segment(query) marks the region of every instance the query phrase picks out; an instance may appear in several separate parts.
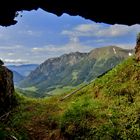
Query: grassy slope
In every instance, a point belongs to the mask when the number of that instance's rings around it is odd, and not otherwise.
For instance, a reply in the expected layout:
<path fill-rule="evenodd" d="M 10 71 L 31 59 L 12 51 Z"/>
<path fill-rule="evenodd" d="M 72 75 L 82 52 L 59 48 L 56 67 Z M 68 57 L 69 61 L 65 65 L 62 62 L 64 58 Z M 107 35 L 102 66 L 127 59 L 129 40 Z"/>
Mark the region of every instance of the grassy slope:
<path fill-rule="evenodd" d="M 58 101 L 65 95 L 59 95 L 46 99 L 37 100 L 22 98 L 20 96 L 20 105 L 13 111 L 9 117 L 8 122 L 0 123 L 1 127 L 0 132 L 0 139 L 7 135 L 7 137 L 15 136 L 19 139 L 36 139 L 40 140 L 45 139 L 59 140 L 64 139 L 82 139 L 93 140 L 100 139 L 104 140 L 117 139 L 140 139 L 140 74 L 140 64 L 136 62 L 131 58 L 119 65 L 108 73 L 102 77 L 98 79 L 92 84 L 81 91 L 69 98 L 63 101 Z"/>
<path fill-rule="evenodd" d="M 86 83 L 83 83 L 77 86 L 65 86 L 61 87 L 63 86 L 52 87 L 54 86 L 50 87 L 50 90 L 52 91 L 48 91 L 47 93 L 47 91 L 42 94 L 43 93 L 38 92 L 36 87 L 30 87 L 22 89 L 16 88 L 16 92 L 18 92 L 24 96 L 31 98 L 45 98 L 56 95 L 61 94 L 63 94 L 71 92 L 74 90 L 78 89 L 80 87 Z M 54 90 L 51 90 L 52 89 Z"/>

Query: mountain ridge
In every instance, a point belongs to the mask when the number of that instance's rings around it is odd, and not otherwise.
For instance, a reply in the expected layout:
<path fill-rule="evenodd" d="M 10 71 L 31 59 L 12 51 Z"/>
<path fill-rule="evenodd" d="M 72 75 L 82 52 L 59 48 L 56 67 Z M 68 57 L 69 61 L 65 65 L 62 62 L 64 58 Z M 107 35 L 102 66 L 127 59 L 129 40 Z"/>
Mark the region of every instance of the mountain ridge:
<path fill-rule="evenodd" d="M 128 50 L 124 49 L 114 46 L 106 46 L 108 47 L 98 48 L 94 49 L 88 53 L 72 52 L 74 53 L 65 54 L 59 57 L 51 58 L 50 58 L 45 61 L 40 65 L 33 71 L 20 83 L 20 87 L 30 87 L 35 86 L 38 90 L 38 92 L 49 92 L 49 91 L 59 87 L 68 86 L 75 86 L 80 84 L 84 82 L 88 82 L 94 79 L 103 73 L 107 71 L 112 68 L 118 64 L 123 60 L 133 53 L 133 50 Z"/>
<path fill-rule="evenodd" d="M 17 85 L 18 85 L 19 82 L 25 78 L 26 77 L 20 74 L 16 71 L 13 70 L 12 73 L 13 71 L 13 79 L 15 87 Z"/>
<path fill-rule="evenodd" d="M 7 65 L 7 68 L 11 69 L 10 70 L 18 72 L 20 75 L 25 76 L 26 76 L 39 65 L 37 64 L 23 64 L 19 65 Z"/>

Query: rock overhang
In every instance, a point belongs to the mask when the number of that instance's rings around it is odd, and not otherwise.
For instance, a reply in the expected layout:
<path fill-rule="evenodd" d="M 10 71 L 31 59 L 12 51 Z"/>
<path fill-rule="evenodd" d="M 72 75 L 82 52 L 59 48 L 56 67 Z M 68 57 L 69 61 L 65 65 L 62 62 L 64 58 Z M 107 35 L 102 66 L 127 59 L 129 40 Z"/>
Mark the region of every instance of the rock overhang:
<path fill-rule="evenodd" d="M 36 10 L 39 8 L 57 15 L 57 16 L 61 16 L 64 13 L 74 16 L 78 15 L 87 19 L 90 19 L 96 22 L 102 22 L 110 24 L 115 24 L 115 23 L 119 24 L 132 25 L 140 22 L 139 8 L 139 4 L 135 2 L 130 1 L 126 3 L 123 4 L 122 2 L 118 1 L 117 2 L 113 1 L 112 2 L 108 1 L 100 1 L 82 0 L 84 1 L 78 0 L 29 0 L 14 0 L 10 1 L 6 0 L 2 0 L 0 6 L 0 25 L 3 26 L 8 26 L 16 24 L 18 22 L 17 21 L 13 19 L 17 16 L 17 12 L 20 11 L 26 10 L 28 11 L 32 10 Z"/>

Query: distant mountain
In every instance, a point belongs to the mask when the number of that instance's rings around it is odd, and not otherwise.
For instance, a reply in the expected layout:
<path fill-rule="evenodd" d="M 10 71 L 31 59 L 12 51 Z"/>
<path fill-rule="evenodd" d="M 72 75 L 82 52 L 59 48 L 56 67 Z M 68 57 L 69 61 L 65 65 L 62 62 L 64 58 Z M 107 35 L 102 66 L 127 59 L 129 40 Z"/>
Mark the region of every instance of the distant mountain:
<path fill-rule="evenodd" d="M 18 73 L 19 72 L 13 71 L 13 80 L 15 85 L 18 85 L 19 82 L 25 78 L 25 77 Z"/>
<path fill-rule="evenodd" d="M 75 86 L 84 82 L 88 82 L 94 79 L 98 76 L 112 68 L 118 64 L 123 60 L 133 54 L 133 50 L 127 50 L 114 46 L 107 46 L 109 47 L 97 48 L 88 53 L 82 53 L 78 52 L 67 54 L 65 54 L 59 57 L 54 58 L 50 58 L 40 65 L 25 78 L 20 84 L 21 87 L 36 87 L 38 92 L 42 93 L 53 90 L 54 89 L 59 87 L 68 86 Z"/>
<path fill-rule="evenodd" d="M 39 64 L 25 64 L 27 65 L 23 64 L 25 65 L 11 65 L 7 66 L 10 70 L 18 72 L 19 74 L 23 76 L 28 76 L 26 75 L 30 74 L 30 72 L 36 69 L 38 65 Z"/>

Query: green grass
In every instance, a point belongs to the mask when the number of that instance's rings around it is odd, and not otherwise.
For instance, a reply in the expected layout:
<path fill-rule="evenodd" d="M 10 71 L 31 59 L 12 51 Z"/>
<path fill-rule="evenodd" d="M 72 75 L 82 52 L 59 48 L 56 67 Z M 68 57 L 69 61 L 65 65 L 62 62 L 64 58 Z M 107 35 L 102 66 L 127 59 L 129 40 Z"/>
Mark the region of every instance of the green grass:
<path fill-rule="evenodd" d="M 36 92 L 37 90 L 38 89 L 34 86 L 31 87 L 23 88 L 24 90 Z"/>
<path fill-rule="evenodd" d="M 44 93 L 41 92 L 41 93 L 38 91 L 36 87 L 31 87 L 25 88 L 19 89 L 21 88 L 16 88 L 16 91 L 21 93 L 23 95 L 27 97 L 34 98 L 47 98 L 51 96 L 62 94 L 66 94 L 71 92 L 82 86 L 84 83 L 81 84 L 77 86 L 61 86 L 61 85 L 54 87 L 53 86 L 49 88 L 51 88 L 51 91 L 44 91 Z"/>
<path fill-rule="evenodd" d="M 72 71 L 72 78 L 73 80 L 77 80 L 78 75 L 78 71 L 74 71 L 73 73 Z"/>
<path fill-rule="evenodd" d="M 69 86 L 65 86 L 63 87 L 59 88 L 61 87 L 59 87 L 49 92 L 46 92 L 47 95 L 52 95 L 50 96 L 55 95 L 62 94 L 66 94 L 75 89 L 76 87 Z"/>
<path fill-rule="evenodd" d="M 122 140 L 140 140 L 140 75 L 140 63 L 136 62 L 133 58 L 129 58 L 129 59 L 120 64 L 101 78 L 96 79 L 94 83 L 90 85 L 63 101 L 59 100 L 66 95 L 65 93 L 56 95 L 52 97 L 45 99 L 38 99 L 26 98 L 22 96 L 19 96 L 18 99 L 20 103 L 18 107 L 14 109 L 7 120 L 0 122 L 0 139 L 5 139 L 3 138 L 8 137 L 14 136 L 21 140 L 32 139 L 50 139 L 57 140 L 61 139 L 66 140 L 104 140 L 115 140 L 113 139 Z"/>

